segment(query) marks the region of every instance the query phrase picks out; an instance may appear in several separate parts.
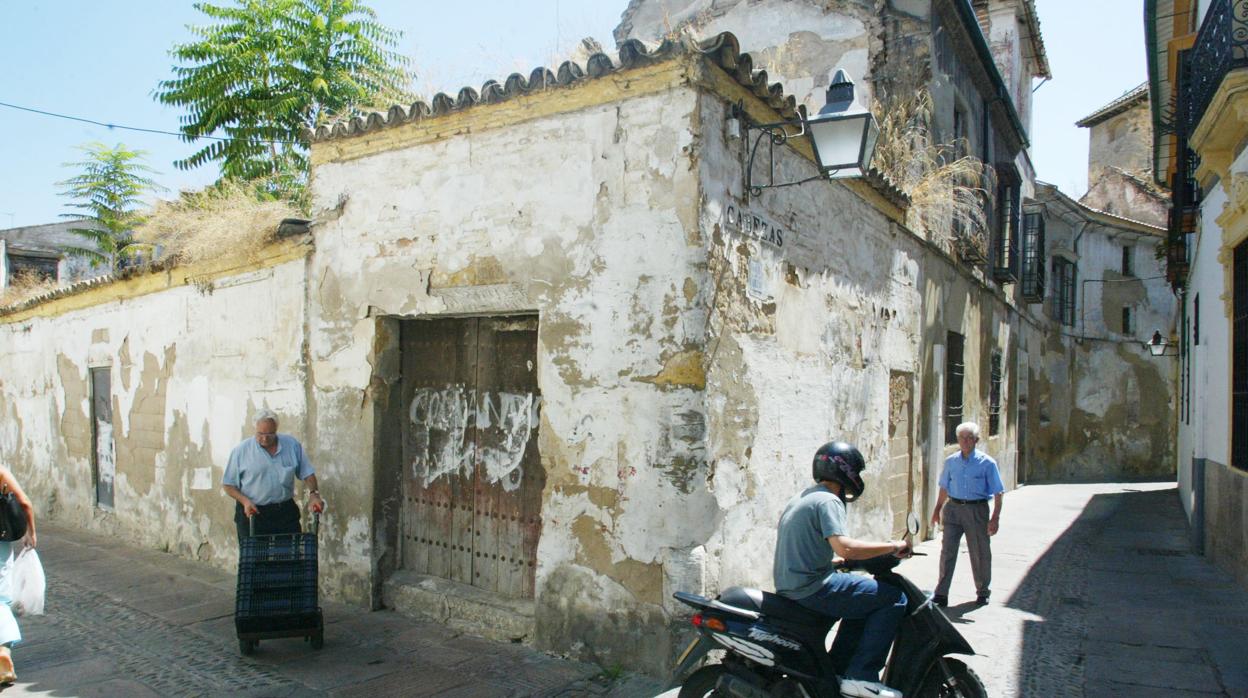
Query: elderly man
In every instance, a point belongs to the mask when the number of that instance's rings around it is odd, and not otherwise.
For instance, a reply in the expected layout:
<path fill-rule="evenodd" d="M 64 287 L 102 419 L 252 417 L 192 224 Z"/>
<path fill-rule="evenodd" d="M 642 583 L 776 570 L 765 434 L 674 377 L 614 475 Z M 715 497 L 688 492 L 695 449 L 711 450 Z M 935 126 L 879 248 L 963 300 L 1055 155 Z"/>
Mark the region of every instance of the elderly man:
<path fill-rule="evenodd" d="M 998 532 L 1004 489 L 996 461 L 975 447 L 981 437 L 979 426 L 971 421 L 957 425 L 956 433 L 959 451 L 946 458 L 939 480 L 939 493 L 932 517 L 932 525 L 944 524 L 939 579 L 933 599 L 938 606 L 947 606 L 949 591 L 962 537 L 966 535 L 972 571 L 977 593 L 976 605 L 987 605 L 990 594 L 991 572 L 990 537 Z M 989 517 L 988 499 L 994 500 L 993 512 Z"/>
<path fill-rule="evenodd" d="M 300 511 L 294 500 L 294 482 L 296 478 L 303 480 L 309 495 L 309 505 L 313 512 L 323 512 L 324 502 L 319 494 L 316 475 L 299 441 L 289 435 L 277 433 L 278 422 L 275 413 L 263 409 L 254 417 L 255 435 L 236 446 L 230 454 L 223 478 L 223 490 L 236 501 L 235 522 L 240 543 L 249 533 L 248 517 L 255 517 L 255 533 L 259 535 L 300 532 Z"/>

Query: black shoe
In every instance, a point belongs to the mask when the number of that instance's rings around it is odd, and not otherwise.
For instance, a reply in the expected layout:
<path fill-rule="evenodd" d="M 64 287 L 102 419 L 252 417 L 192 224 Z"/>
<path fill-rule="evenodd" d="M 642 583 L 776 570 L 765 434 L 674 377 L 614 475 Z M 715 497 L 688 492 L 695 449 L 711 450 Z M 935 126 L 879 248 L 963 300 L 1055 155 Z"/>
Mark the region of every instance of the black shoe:
<path fill-rule="evenodd" d="M 947 596 L 938 595 L 934 595 L 932 598 L 933 603 L 937 606 L 945 609 L 948 605 L 948 600 Z"/>
<path fill-rule="evenodd" d="M 976 605 L 981 607 L 989 604 L 989 598 L 986 596 L 977 596 L 975 603 Z"/>

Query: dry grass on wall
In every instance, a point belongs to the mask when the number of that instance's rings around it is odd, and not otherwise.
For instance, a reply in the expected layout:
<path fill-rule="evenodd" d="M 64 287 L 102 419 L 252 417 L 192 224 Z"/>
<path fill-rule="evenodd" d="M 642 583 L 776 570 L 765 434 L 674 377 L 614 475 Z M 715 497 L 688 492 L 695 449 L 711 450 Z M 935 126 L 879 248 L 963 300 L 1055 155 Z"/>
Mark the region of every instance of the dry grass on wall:
<path fill-rule="evenodd" d="M 931 131 L 932 98 L 926 90 L 919 90 L 908 94 L 880 100 L 885 106 L 876 114 L 881 129 L 872 166 L 889 176 L 910 198 L 907 224 L 912 229 L 951 252 L 968 243 L 987 251 L 988 222 L 984 206 L 987 191 L 993 188 L 994 171 L 976 157 L 957 155 L 967 150 L 966 142 L 936 143 Z M 954 236 L 955 219 L 961 221 L 964 240 L 956 240 Z"/>
<path fill-rule="evenodd" d="M 20 272 L 11 279 L 9 285 L 0 292 L 0 308 L 6 308 L 20 305 L 28 301 L 57 289 L 58 285 L 56 281 L 32 272 Z"/>
<path fill-rule="evenodd" d="M 282 219 L 302 217 L 300 213 L 292 203 L 267 195 L 262 184 L 226 181 L 196 192 L 184 192 L 177 200 L 160 202 L 135 231 L 136 238 L 143 243 L 159 246 L 160 257 L 181 264 L 236 257 L 241 261 L 254 261 L 261 258 L 263 249 L 271 242 Z"/>

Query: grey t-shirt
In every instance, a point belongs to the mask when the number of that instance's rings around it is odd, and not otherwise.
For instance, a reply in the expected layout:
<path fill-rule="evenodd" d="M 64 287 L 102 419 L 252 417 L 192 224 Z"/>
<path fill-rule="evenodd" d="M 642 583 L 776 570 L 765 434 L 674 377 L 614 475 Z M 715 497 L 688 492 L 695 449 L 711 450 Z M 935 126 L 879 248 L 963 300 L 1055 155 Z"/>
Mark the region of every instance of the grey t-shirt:
<path fill-rule="evenodd" d="M 834 571 L 832 565 L 833 551 L 827 537 L 846 535 L 845 527 L 846 509 L 839 497 L 821 485 L 814 485 L 791 499 L 780 519 L 773 571 L 774 582 L 777 593 L 790 598 L 799 599 L 811 595 L 820 588 L 824 579 Z"/>

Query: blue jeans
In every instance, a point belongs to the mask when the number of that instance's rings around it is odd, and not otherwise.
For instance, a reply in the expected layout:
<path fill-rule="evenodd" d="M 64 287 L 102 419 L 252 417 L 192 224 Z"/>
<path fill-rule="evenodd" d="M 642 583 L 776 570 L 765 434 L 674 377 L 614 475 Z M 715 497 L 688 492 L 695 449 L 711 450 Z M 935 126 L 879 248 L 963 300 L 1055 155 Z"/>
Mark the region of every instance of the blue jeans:
<path fill-rule="evenodd" d="M 823 586 L 812 595 L 796 600 L 799 604 L 823 614 L 841 618 L 840 626 L 830 652 L 837 667 L 844 667 L 843 676 L 855 680 L 879 681 L 879 672 L 885 663 L 898 626 L 906 611 L 907 599 L 901 590 L 891 585 L 877 582 L 874 578 L 862 575 L 845 573 L 833 573 L 824 580 Z"/>

